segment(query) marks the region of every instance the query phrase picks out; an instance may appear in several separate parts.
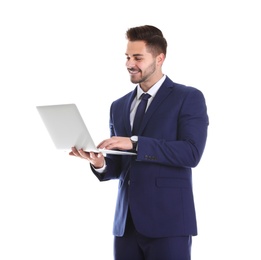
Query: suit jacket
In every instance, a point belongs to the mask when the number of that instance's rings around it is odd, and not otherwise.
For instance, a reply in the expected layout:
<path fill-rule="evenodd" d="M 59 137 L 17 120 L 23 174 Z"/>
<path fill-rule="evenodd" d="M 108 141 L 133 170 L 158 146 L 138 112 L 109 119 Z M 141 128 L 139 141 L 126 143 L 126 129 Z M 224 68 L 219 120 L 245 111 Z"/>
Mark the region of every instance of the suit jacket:
<path fill-rule="evenodd" d="M 131 156 L 107 155 L 105 159 L 107 164 L 106 172 L 102 174 L 93 171 L 100 181 L 119 179 L 118 194 L 115 213 L 113 233 L 116 237 L 124 234 L 127 212 L 129 207 L 137 231 L 148 237 L 158 237 L 192 235 L 197 235 L 197 227 L 192 185 L 192 168 L 197 166 L 203 153 L 207 137 L 208 119 L 207 110 L 204 96 L 198 89 L 175 83 L 167 77 L 147 110 L 138 134 L 138 147 L 137 156 Z M 110 111 L 110 126 L 111 136 L 131 136 L 130 113 L 130 106 L 136 95 L 136 89 L 112 103 Z"/>

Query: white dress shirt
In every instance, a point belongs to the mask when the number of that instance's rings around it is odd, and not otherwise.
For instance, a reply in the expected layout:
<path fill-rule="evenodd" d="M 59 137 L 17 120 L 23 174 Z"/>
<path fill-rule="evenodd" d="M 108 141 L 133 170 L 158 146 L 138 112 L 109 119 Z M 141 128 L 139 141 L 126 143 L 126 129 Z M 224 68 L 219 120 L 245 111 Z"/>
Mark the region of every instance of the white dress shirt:
<path fill-rule="evenodd" d="M 130 112 L 130 121 L 131 127 L 132 129 L 135 114 L 138 106 L 141 101 L 141 99 L 140 98 L 143 93 L 145 93 L 141 88 L 139 84 L 138 83 L 137 90 L 137 95 L 134 99 L 131 105 Z M 151 87 L 147 93 L 151 95 L 151 96 L 148 100 L 146 111 L 148 108 L 155 96 L 160 87 L 166 78 L 166 75 L 164 75 L 160 80 Z"/>

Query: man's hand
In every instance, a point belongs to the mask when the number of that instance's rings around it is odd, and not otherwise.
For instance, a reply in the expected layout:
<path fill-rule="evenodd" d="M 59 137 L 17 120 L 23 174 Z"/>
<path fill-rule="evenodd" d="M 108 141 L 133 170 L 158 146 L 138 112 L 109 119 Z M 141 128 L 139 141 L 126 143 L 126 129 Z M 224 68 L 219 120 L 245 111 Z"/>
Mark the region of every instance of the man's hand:
<path fill-rule="evenodd" d="M 131 150 L 133 147 L 132 143 L 129 137 L 124 137 L 114 136 L 101 142 L 98 146 L 98 148 L 102 149 L 106 149 L 113 150 L 111 149 L 124 150 Z"/>
<path fill-rule="evenodd" d="M 88 160 L 95 168 L 102 168 L 104 166 L 105 162 L 105 161 L 104 157 L 102 153 L 86 152 L 82 149 L 78 150 L 74 147 L 72 147 L 72 151 L 68 154 L 70 155 L 78 157 L 84 159 Z"/>

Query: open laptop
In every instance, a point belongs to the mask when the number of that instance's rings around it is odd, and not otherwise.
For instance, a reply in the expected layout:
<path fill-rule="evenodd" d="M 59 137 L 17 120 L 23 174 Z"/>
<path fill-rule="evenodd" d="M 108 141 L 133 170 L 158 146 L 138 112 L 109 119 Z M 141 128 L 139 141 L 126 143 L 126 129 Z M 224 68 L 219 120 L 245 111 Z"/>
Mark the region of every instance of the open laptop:
<path fill-rule="evenodd" d="M 97 153 L 101 152 L 105 154 L 128 155 L 135 155 L 136 153 L 126 151 L 114 150 L 98 149 L 95 144 L 84 122 L 76 105 L 74 104 L 60 104 L 58 105 L 54 105 L 36 106 L 37 109 L 51 137 L 53 142 L 57 149 L 66 150 L 71 150 L 71 147 L 75 147 L 78 149 L 83 149 L 84 151 Z"/>

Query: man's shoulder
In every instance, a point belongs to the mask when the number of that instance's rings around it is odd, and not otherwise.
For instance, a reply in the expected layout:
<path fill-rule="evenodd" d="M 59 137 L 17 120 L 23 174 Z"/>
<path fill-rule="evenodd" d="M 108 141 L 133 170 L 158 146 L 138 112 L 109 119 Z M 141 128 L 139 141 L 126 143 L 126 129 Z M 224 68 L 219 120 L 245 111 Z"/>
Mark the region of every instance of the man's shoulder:
<path fill-rule="evenodd" d="M 197 88 L 193 86 L 183 84 L 175 82 L 168 77 L 166 77 L 166 79 L 163 84 L 163 86 L 171 88 L 176 92 L 184 93 L 197 92 L 201 93 L 201 91 Z"/>

